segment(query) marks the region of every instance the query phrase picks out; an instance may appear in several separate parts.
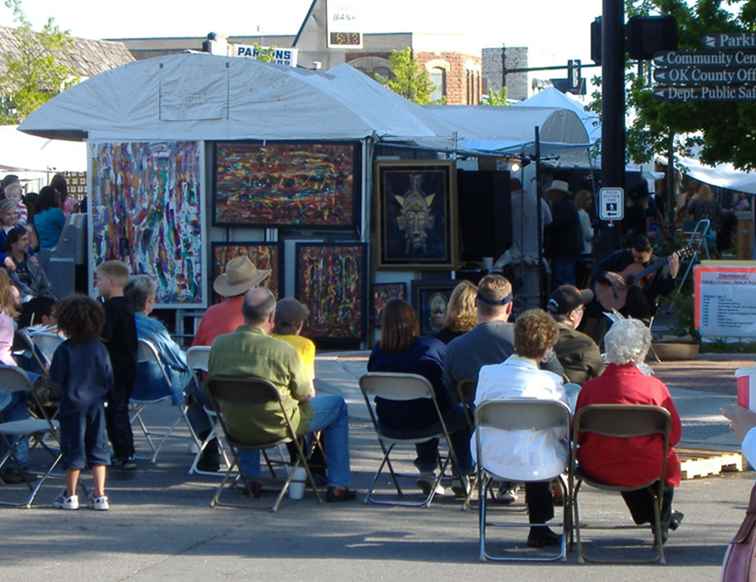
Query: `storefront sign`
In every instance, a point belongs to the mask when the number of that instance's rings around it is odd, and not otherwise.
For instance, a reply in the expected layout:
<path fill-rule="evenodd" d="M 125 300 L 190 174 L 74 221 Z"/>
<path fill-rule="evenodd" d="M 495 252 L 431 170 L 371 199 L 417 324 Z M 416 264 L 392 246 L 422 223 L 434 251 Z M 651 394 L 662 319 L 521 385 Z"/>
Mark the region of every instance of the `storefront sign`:
<path fill-rule="evenodd" d="M 357 0 L 327 0 L 327 48 L 352 49 L 363 49 L 362 24 Z"/>
<path fill-rule="evenodd" d="M 712 338 L 756 338 L 756 266 L 700 265 L 694 268 L 694 314 L 695 326 L 702 336 Z"/>
<path fill-rule="evenodd" d="M 279 64 L 293 67 L 297 67 L 298 49 L 290 48 L 265 47 L 253 45 L 236 44 L 238 45 L 232 45 L 231 53 L 235 56 L 247 57 L 260 60 L 261 55 L 267 56 L 269 55 L 273 57 L 272 62 Z"/>

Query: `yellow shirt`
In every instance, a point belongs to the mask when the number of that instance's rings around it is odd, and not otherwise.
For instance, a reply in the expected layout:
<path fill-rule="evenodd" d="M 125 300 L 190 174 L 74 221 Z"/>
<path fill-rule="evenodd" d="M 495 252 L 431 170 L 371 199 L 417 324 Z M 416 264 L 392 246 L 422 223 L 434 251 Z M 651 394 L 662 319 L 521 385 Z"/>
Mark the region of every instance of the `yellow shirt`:
<path fill-rule="evenodd" d="M 292 346 L 298 354 L 301 362 L 303 376 L 313 381 L 315 377 L 315 367 L 316 345 L 309 339 L 299 335 L 286 335 L 272 334 L 272 337 L 286 342 Z"/>

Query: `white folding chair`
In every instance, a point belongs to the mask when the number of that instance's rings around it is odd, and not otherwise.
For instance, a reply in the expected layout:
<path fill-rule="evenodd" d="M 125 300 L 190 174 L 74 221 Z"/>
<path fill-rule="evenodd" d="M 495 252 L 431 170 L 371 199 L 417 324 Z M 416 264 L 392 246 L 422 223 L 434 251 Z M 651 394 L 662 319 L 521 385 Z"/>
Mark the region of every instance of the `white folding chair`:
<path fill-rule="evenodd" d="M 66 340 L 59 335 L 52 333 L 39 333 L 31 335 L 26 334 L 30 339 L 36 349 L 33 352 L 35 358 L 41 358 L 38 360 L 44 372 L 49 370 L 55 350 Z"/>
<path fill-rule="evenodd" d="M 0 470 L 10 459 L 15 457 L 15 444 L 24 438 L 35 437 L 42 439 L 48 436 L 54 440 L 58 450 L 44 447 L 51 455 L 53 459 L 50 466 L 44 474 L 39 474 L 36 483 L 33 487 L 29 484 L 31 492 L 26 502 L 21 504 L 2 502 L 0 504 L 21 507 L 30 508 L 44 483 L 50 477 L 62 458 L 59 441 L 59 423 L 45 416 L 44 418 L 28 418 L 23 420 L 0 423 L 0 436 L 6 443 L 9 448 L 0 460 Z M 29 394 L 36 400 L 32 390 L 33 386 L 27 375 L 22 369 L 15 367 L 0 367 L 0 393 L 12 394 L 19 392 L 25 392 Z M 41 404 L 37 401 L 37 405 L 42 409 Z"/>
<path fill-rule="evenodd" d="M 567 539 L 571 530 L 571 491 L 561 475 L 569 470 L 569 444 L 565 443 L 563 454 L 563 464 L 551 475 L 542 475 L 536 482 L 558 480 L 562 487 L 564 496 L 561 544 L 558 553 L 535 556 L 495 555 L 488 552 L 486 545 L 486 527 L 515 528 L 528 528 L 547 524 L 522 523 L 494 524 L 487 522 L 487 497 L 491 484 L 498 481 L 523 482 L 521 475 L 513 475 L 503 474 L 491 467 L 484 455 L 481 443 L 481 430 L 485 429 L 484 438 L 492 438 L 496 431 L 502 431 L 502 446 L 507 447 L 507 431 L 540 431 L 553 430 L 562 431 L 569 440 L 571 417 L 570 408 L 562 401 L 519 398 L 517 399 L 486 401 L 477 407 L 475 413 L 475 440 L 478 476 L 477 480 L 479 495 L 479 533 L 480 561 L 543 561 L 566 560 Z M 518 472 L 524 467 L 517 467 Z"/>
<path fill-rule="evenodd" d="M 458 457 L 454 449 L 447 426 L 439 407 L 432 386 L 428 380 L 422 376 L 414 374 L 370 372 L 364 375 L 358 381 L 383 453 L 383 458 L 364 500 L 365 504 L 395 505 L 413 507 L 429 507 L 436 493 L 437 488 L 450 465 L 452 470 L 453 478 L 458 479 L 464 490 L 466 499 L 469 492 L 469 483 L 460 475 Z M 441 459 L 441 468 L 430 488 L 429 494 L 420 502 L 377 499 L 375 493 L 376 484 L 383 471 L 384 467 L 388 468 L 392 481 L 397 493 L 401 498 L 404 494 L 398 482 L 398 477 L 408 477 L 395 472 L 390 459 L 390 455 L 396 445 L 413 445 L 426 442 L 433 439 L 445 439 L 448 449 L 448 455 Z M 403 402 L 419 399 L 426 399 L 432 402 L 439 419 L 437 423 L 426 429 L 401 431 L 393 430 L 380 422 L 371 399 L 377 397 L 387 400 Z"/>
<path fill-rule="evenodd" d="M 700 261 L 702 249 L 706 259 L 710 259 L 710 255 L 708 245 L 708 238 L 711 227 L 711 221 L 708 219 L 701 219 L 695 225 L 693 230 L 686 233 L 688 237 L 687 245 L 696 250 L 690 257 L 688 261 L 683 275 L 680 279 L 675 292 L 679 292 L 682 288 L 690 274 L 695 264 Z"/>
<path fill-rule="evenodd" d="M 167 402 L 171 404 L 172 398 L 171 394 L 158 398 L 147 400 L 132 398 L 130 402 L 131 414 L 130 420 L 132 424 L 138 426 L 143 433 L 148 444 L 153 452 L 151 462 L 156 463 L 161 449 L 168 438 L 186 439 L 188 437 L 174 434 L 179 423 L 183 422 L 189 430 L 189 438 L 197 447 L 201 445 L 187 417 L 185 402 L 178 404 L 179 413 L 177 418 L 166 432 L 159 432 L 149 429 L 143 420 L 143 413 L 147 407 Z M 162 364 L 156 347 L 150 342 L 143 339 L 138 339 L 137 363 L 151 363 L 158 367 L 167 389 L 171 389 L 171 380 Z M 152 437 L 158 437 L 159 441 L 156 445 Z"/>

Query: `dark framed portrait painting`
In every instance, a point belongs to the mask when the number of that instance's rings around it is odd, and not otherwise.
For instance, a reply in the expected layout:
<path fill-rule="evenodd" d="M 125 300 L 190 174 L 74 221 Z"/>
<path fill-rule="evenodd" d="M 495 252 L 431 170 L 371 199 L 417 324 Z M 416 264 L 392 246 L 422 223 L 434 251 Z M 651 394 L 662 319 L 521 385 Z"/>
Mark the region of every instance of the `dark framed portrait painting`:
<path fill-rule="evenodd" d="M 399 299 L 407 301 L 407 284 L 403 282 L 396 283 L 374 283 L 372 287 L 371 302 L 372 307 L 371 312 L 371 320 L 375 329 L 381 328 L 381 316 L 383 309 L 388 302 L 393 299 Z"/>
<path fill-rule="evenodd" d="M 238 256 L 247 255 L 257 269 L 270 270 L 271 274 L 262 285 L 270 289 L 276 297 L 280 298 L 284 288 L 283 275 L 283 252 L 281 244 L 276 242 L 221 242 L 223 243 L 212 243 L 210 272 L 212 273 L 211 281 L 224 272 L 226 264 L 232 259 Z M 217 302 L 221 299 L 213 292 L 213 301 Z"/>
<path fill-rule="evenodd" d="M 458 251 L 456 169 L 453 161 L 431 161 L 409 160 L 377 162 L 375 176 L 376 190 L 376 253 L 377 267 L 383 269 L 439 269 L 450 270 L 456 268 Z"/>
<path fill-rule="evenodd" d="M 419 320 L 422 335 L 432 335 L 442 330 L 448 302 L 452 292 L 459 281 L 449 279 L 449 280 L 412 281 L 413 304 Z"/>
<path fill-rule="evenodd" d="M 310 315 L 301 334 L 323 344 L 355 345 L 362 341 L 366 335 L 367 313 L 367 244 L 358 242 L 343 242 L 311 243 L 295 244 L 296 297 L 310 309 Z"/>
<path fill-rule="evenodd" d="M 216 142 L 214 152 L 214 185 L 213 224 L 225 226 L 306 227 L 313 228 L 356 228 L 360 217 L 361 179 L 361 145 L 353 142 L 323 143 L 301 142 L 269 142 L 265 144 L 245 142 Z"/>

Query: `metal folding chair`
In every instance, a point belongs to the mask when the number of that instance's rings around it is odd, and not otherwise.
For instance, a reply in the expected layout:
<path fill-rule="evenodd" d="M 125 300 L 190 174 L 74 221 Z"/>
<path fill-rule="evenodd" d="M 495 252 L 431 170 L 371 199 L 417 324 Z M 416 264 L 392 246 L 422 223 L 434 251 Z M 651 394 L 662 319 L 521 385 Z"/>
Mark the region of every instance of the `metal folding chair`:
<path fill-rule="evenodd" d="M 3 505 L 30 508 L 34 502 L 39 491 L 46 481 L 50 477 L 62 458 L 59 441 L 59 423 L 44 415 L 44 418 L 34 418 L 0 423 L 0 437 L 6 442 L 8 449 L 6 453 L 0 460 L 0 470 L 14 455 L 15 444 L 24 438 L 35 437 L 41 439 L 47 436 L 52 437 L 58 450 L 47 447 L 43 447 L 51 454 L 53 460 L 44 474 L 39 475 L 35 485 L 28 484 L 31 491 L 30 495 L 25 503 L 19 504 L 4 502 L 0 502 Z M 33 393 L 33 387 L 27 375 L 22 369 L 15 367 L 0 367 L 0 393 L 12 394 L 18 392 L 25 392 L 31 395 L 38 407 L 42 410 L 44 409 Z"/>
<path fill-rule="evenodd" d="M 295 469 L 301 466 L 305 469 L 307 480 L 315 493 L 319 503 L 323 500 L 309 466 L 306 455 L 276 386 L 266 379 L 250 376 L 251 377 L 212 379 L 207 382 L 208 393 L 216 411 L 232 455 L 232 460 L 222 482 L 218 487 L 210 504 L 211 508 L 219 504 L 222 491 L 232 479 L 237 480 L 242 476 L 238 472 L 240 452 L 263 451 L 293 442 L 296 450 L 296 461 L 291 467 L 271 511 L 276 512 L 294 477 Z M 243 432 L 251 426 L 260 425 L 267 428 L 280 422 L 283 417 L 282 427 L 286 432 L 286 437 L 269 441 L 254 441 L 247 438 Z M 281 418 L 275 413 L 263 412 L 263 405 L 277 403 Z M 261 413 L 270 414 L 269 418 L 261 418 Z M 243 424 L 236 419 L 245 418 Z M 234 415 L 229 415 L 230 410 L 234 410 Z"/>
<path fill-rule="evenodd" d="M 574 418 L 570 479 L 575 479 L 577 483 L 571 483 L 574 520 L 578 551 L 578 562 L 611 563 L 619 564 L 628 563 L 666 563 L 663 547 L 661 521 L 661 509 L 664 487 L 667 471 L 667 457 L 670 449 L 671 415 L 667 410 L 658 406 L 638 405 L 606 404 L 587 406 L 579 410 Z M 654 516 L 656 557 L 652 560 L 607 560 L 589 559 L 584 552 L 581 537 L 581 530 L 592 529 L 642 529 L 646 526 L 581 526 L 579 510 L 579 492 L 583 483 L 602 490 L 618 492 L 629 492 L 647 489 L 654 495 Z M 577 461 L 577 450 L 581 433 L 592 433 L 603 436 L 619 438 L 628 438 L 659 435 L 663 442 L 663 462 L 658 477 L 639 486 L 628 487 L 609 485 L 596 480 L 581 471 Z"/>
<path fill-rule="evenodd" d="M 559 553 L 539 556 L 526 556 L 494 555 L 488 552 L 486 545 L 486 527 L 515 528 L 528 528 L 547 524 L 522 523 L 492 524 L 487 521 L 487 499 L 488 491 L 492 484 L 499 481 L 526 482 L 517 476 L 502 474 L 492 469 L 487 463 L 481 444 L 481 429 L 486 429 L 486 438 L 491 438 L 491 430 L 506 431 L 531 431 L 560 430 L 564 432 L 565 438 L 569 440 L 571 417 L 570 408 L 561 401 L 522 398 L 518 399 L 487 401 L 479 405 L 475 412 L 475 442 L 478 471 L 479 511 L 479 531 L 480 561 L 543 561 L 566 560 L 567 539 L 571 530 L 570 498 L 571 494 L 569 483 L 565 484 L 562 474 L 568 470 L 569 462 L 569 445 L 565 448 L 564 463 L 555 474 L 545 476 L 537 481 L 549 482 L 557 478 L 562 487 L 565 501 L 564 505 L 562 525 L 563 530 Z M 502 446 L 507 446 L 505 435 L 502 441 Z"/>
<path fill-rule="evenodd" d="M 373 372 L 363 375 L 358 381 L 383 453 L 383 458 L 364 500 L 365 504 L 395 505 L 413 507 L 429 507 L 433 500 L 436 490 L 447 470 L 451 465 L 452 477 L 459 481 L 465 492 L 465 499 L 469 494 L 469 484 L 460 473 L 458 458 L 454 449 L 447 426 L 439 407 L 432 386 L 428 380 L 420 375 L 397 373 L 380 373 Z M 441 459 L 441 469 L 432 484 L 428 495 L 420 502 L 379 499 L 374 495 L 377 482 L 383 472 L 384 467 L 388 468 L 392 482 L 399 497 L 404 495 L 398 481 L 398 477 L 408 477 L 395 472 L 389 456 L 397 445 L 413 445 L 425 442 L 433 439 L 442 439 L 446 441 L 449 455 Z M 401 402 L 418 399 L 427 399 L 432 402 L 439 420 L 436 424 L 423 430 L 396 431 L 382 424 L 378 418 L 370 397 Z"/>
<path fill-rule="evenodd" d="M 679 292 L 682 288 L 690 274 L 695 264 L 700 261 L 702 249 L 706 259 L 710 258 L 707 238 L 711 228 L 711 221 L 708 219 L 701 219 L 695 225 L 694 229 L 688 233 L 688 238 L 687 245 L 696 250 L 690 257 L 682 277 L 681 277 L 675 292 Z"/>
<path fill-rule="evenodd" d="M 65 340 L 59 335 L 51 333 L 40 333 L 32 335 L 25 334 L 31 341 L 36 349 L 33 352 L 35 358 L 37 358 L 41 368 L 46 371 L 49 370 L 55 351 Z"/>
<path fill-rule="evenodd" d="M 182 402 L 178 407 L 179 413 L 177 418 L 166 432 L 152 431 L 144 422 L 143 415 L 146 408 L 161 403 L 171 403 L 172 399 L 170 394 L 159 398 L 146 400 L 132 397 L 130 403 L 130 422 L 141 429 L 149 446 L 153 452 L 151 462 L 156 463 L 160 452 L 167 439 L 171 438 L 186 439 L 187 437 L 174 434 L 179 423 L 183 422 L 189 431 L 189 438 L 199 449 L 201 445 L 188 419 L 186 411 L 186 404 Z M 137 363 L 150 363 L 156 365 L 159 369 L 167 391 L 171 391 L 171 381 L 161 361 L 156 347 L 150 342 L 143 339 L 138 339 Z M 158 437 L 157 446 L 152 437 Z"/>

